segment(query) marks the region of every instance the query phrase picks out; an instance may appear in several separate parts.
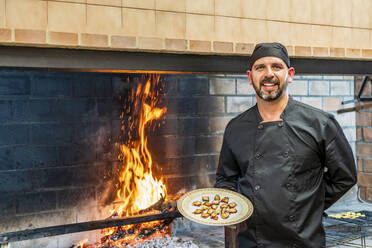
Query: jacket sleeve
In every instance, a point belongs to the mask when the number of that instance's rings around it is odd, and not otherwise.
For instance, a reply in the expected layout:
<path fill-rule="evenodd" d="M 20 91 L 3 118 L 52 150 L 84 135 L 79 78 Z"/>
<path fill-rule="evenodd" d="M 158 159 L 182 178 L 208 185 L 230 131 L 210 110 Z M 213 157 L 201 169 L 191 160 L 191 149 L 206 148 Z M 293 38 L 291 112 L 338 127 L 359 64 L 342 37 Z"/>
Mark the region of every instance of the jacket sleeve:
<path fill-rule="evenodd" d="M 215 188 L 224 188 L 232 190 L 237 192 L 237 182 L 240 172 L 239 168 L 236 161 L 235 157 L 230 148 L 227 141 L 228 131 L 228 126 L 225 131 L 224 137 L 219 159 L 216 175 L 216 179 Z"/>
<path fill-rule="evenodd" d="M 355 184 L 357 179 L 356 172 L 356 167 L 353 154 L 349 144 L 340 126 L 332 115 L 329 119 L 325 129 L 325 141 L 324 145 L 325 149 L 325 164 L 326 170 L 324 175 L 325 185 L 325 209 L 329 208 L 334 203 L 339 199 Z"/>

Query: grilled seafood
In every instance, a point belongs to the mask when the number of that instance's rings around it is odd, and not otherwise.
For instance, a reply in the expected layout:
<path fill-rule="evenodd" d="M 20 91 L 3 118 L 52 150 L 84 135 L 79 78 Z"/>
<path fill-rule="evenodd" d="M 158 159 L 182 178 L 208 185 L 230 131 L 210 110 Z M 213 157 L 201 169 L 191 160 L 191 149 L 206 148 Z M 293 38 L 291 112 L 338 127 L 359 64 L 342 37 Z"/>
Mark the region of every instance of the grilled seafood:
<path fill-rule="evenodd" d="M 230 208 L 228 211 L 228 213 L 237 213 L 237 210 L 234 208 Z"/>
<path fill-rule="evenodd" d="M 212 199 L 214 200 L 210 202 L 210 197 L 208 196 L 203 196 L 201 197 L 201 201 L 193 201 L 192 205 L 200 208 L 194 210 L 193 214 L 198 215 L 199 213 L 201 217 L 205 219 L 209 218 L 218 221 L 219 217 L 223 219 L 228 219 L 232 213 L 233 214 L 234 214 L 238 212 L 236 208 L 237 204 L 236 202 L 230 202 L 229 204 L 229 197 L 221 197 L 220 195 L 216 194 Z"/>
<path fill-rule="evenodd" d="M 196 214 L 200 214 L 203 213 L 203 210 L 201 209 L 197 209 L 192 213 Z"/>
<path fill-rule="evenodd" d="M 221 214 L 221 216 L 223 219 L 227 219 L 229 217 L 229 213 L 224 212 L 224 213 Z"/>
<path fill-rule="evenodd" d="M 211 214 L 205 213 L 204 213 L 200 216 L 203 218 L 208 218 L 210 215 Z"/>
<path fill-rule="evenodd" d="M 234 202 L 232 202 L 227 205 L 231 208 L 237 207 L 235 206 L 238 205 Z"/>

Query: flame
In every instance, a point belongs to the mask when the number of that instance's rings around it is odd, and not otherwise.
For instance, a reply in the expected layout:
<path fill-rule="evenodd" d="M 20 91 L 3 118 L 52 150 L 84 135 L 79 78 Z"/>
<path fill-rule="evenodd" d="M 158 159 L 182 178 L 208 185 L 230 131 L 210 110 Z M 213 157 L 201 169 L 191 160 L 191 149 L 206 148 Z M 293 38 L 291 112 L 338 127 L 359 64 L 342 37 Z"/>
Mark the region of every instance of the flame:
<path fill-rule="evenodd" d="M 146 126 L 153 120 L 158 119 L 166 113 L 167 108 L 160 108 L 156 107 L 157 101 L 157 91 L 150 89 L 153 83 L 156 87 L 159 82 L 159 76 L 153 76 L 148 79 L 144 86 L 138 86 L 134 96 L 134 110 L 140 110 L 138 128 L 135 124 L 130 125 L 131 133 L 137 128 L 137 136 L 139 139 L 135 141 L 131 140 L 127 144 L 120 144 L 120 151 L 121 153 L 118 158 L 123 162 L 123 168 L 120 174 L 119 181 L 120 186 L 117 192 L 117 200 L 123 203 L 114 211 L 120 216 L 129 216 L 138 213 L 139 211 L 147 208 L 154 204 L 167 195 L 166 187 L 162 180 L 154 177 L 152 172 L 153 162 L 152 156 L 148 148 L 148 139 L 145 132 Z M 133 135 L 128 135 L 132 140 Z M 124 117 L 124 112 L 121 116 Z"/>
<path fill-rule="evenodd" d="M 150 123 L 154 120 L 161 118 L 167 111 L 166 107 L 161 108 L 157 107 L 159 100 L 160 77 L 157 75 L 152 75 L 146 79 L 144 84 L 140 84 L 129 95 L 120 117 L 122 121 L 122 125 L 121 129 L 127 139 L 125 144 L 119 144 L 120 152 L 118 158 L 122 163 L 116 195 L 116 202 L 120 202 L 119 206 L 110 211 L 110 216 L 118 216 L 122 217 L 136 215 L 147 209 L 167 197 L 167 190 L 163 180 L 153 176 L 153 159 L 148 147 L 148 139 L 146 133 Z M 95 243 L 93 247 L 113 247 L 116 245 L 126 244 L 133 245 L 138 242 L 143 242 L 146 240 L 160 236 L 164 236 L 170 232 L 170 228 L 168 224 L 163 221 L 154 221 L 150 222 L 102 229 L 103 236 L 100 243 Z M 77 247 L 82 248 L 87 239 L 79 242 Z"/>
<path fill-rule="evenodd" d="M 85 243 L 89 242 L 88 241 L 88 239 L 83 239 L 85 240 L 82 240 L 79 242 L 78 243 L 76 246 L 76 248 L 83 248 Z"/>

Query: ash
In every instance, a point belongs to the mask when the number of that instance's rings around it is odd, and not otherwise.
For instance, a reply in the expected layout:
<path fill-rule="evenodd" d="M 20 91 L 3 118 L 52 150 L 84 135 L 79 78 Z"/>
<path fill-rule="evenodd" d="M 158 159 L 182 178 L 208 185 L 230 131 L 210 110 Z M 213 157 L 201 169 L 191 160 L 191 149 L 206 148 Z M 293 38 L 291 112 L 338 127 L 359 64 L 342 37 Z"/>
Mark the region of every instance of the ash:
<path fill-rule="evenodd" d="M 195 244 L 190 240 L 184 239 L 183 238 L 166 236 L 166 237 L 159 238 L 155 238 L 150 240 L 148 240 L 143 243 L 139 243 L 132 246 L 125 246 L 128 248 L 199 248 L 199 246 Z"/>

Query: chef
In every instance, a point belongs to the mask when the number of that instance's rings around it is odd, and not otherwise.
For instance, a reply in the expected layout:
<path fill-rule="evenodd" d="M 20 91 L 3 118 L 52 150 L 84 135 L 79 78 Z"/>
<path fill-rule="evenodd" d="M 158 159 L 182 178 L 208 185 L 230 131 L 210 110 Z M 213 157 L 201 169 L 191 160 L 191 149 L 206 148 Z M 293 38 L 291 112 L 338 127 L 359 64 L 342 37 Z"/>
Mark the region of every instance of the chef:
<path fill-rule="evenodd" d="M 257 104 L 230 121 L 225 130 L 216 176 L 215 187 L 231 189 L 248 197 L 254 205 L 253 215 L 239 226 L 238 247 L 313 248 L 325 247 L 325 235 L 322 223 L 323 212 L 349 190 L 356 182 L 356 167 L 352 151 L 339 124 L 331 114 L 294 100 L 288 95 L 287 86 L 293 81 L 295 70 L 292 66 L 286 49 L 281 43 L 263 43 L 257 44 L 249 60 L 248 79 L 256 92 Z"/>

